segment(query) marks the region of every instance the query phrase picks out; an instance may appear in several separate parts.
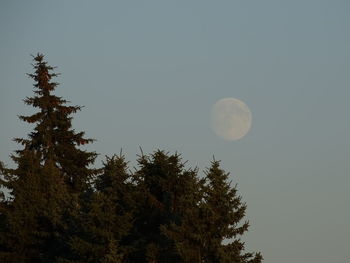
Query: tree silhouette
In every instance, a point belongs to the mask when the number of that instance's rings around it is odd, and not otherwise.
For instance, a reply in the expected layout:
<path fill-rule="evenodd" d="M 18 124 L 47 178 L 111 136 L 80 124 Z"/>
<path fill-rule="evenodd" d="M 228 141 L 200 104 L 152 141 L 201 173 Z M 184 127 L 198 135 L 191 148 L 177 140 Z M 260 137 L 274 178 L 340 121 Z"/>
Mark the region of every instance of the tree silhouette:
<path fill-rule="evenodd" d="M 179 223 L 181 219 L 184 187 L 183 187 L 190 171 L 185 171 L 178 154 L 168 155 L 161 151 L 157 151 L 150 156 L 143 155 L 138 159 L 139 167 L 136 173 L 136 177 L 140 202 L 136 214 L 134 230 L 135 247 L 136 251 L 131 258 L 132 262 L 181 262 L 181 258 L 176 249 L 174 241 L 166 235 L 166 233 L 161 229 L 175 223 Z"/>
<path fill-rule="evenodd" d="M 246 210 L 246 205 L 238 194 L 236 186 L 232 187 L 229 181 L 229 174 L 220 168 L 220 162 L 214 160 L 206 171 L 204 177 L 199 177 L 197 168 L 187 169 L 179 154 L 171 154 L 158 150 L 149 155 L 142 154 L 138 159 L 138 167 L 133 173 L 128 170 L 127 162 L 123 155 L 107 157 L 101 169 L 91 168 L 97 153 L 84 150 L 79 147 L 94 141 L 84 137 L 84 132 L 76 132 L 72 127 L 72 115 L 82 108 L 78 106 L 67 106 L 67 101 L 52 93 L 59 84 L 51 80 L 57 75 L 44 59 L 43 54 L 37 54 L 34 58 L 34 73 L 28 76 L 34 80 L 34 95 L 25 99 L 25 103 L 39 110 L 30 116 L 20 116 L 21 120 L 35 125 L 33 131 L 29 133 L 27 138 L 18 138 L 14 140 L 22 145 L 22 149 L 16 151 L 11 157 L 15 164 L 15 169 L 8 168 L 0 161 L 0 262 L 13 263 L 83 263 L 95 262 L 106 263 L 128 262 L 147 263 L 196 263 L 262 263 L 261 253 L 245 253 L 244 242 L 239 238 L 248 230 L 249 222 L 243 222 Z M 9 195 L 5 197 L 4 188 L 9 190 Z"/>
<path fill-rule="evenodd" d="M 96 157 L 96 153 L 82 150 L 77 147 L 83 145 L 93 142 L 93 139 L 84 139 L 84 132 L 75 132 L 71 123 L 72 119 L 71 115 L 82 109 L 80 106 L 65 106 L 69 102 L 59 97 L 51 94 L 59 84 L 50 80 L 59 75 L 53 72 L 54 68 L 48 65 L 42 54 L 37 54 L 34 58 L 34 62 L 33 66 L 35 70 L 34 74 L 27 75 L 35 81 L 34 97 L 28 97 L 23 101 L 27 104 L 39 109 L 38 112 L 30 116 L 20 116 L 20 119 L 28 123 L 32 123 L 36 124 L 34 131 L 29 134 L 28 139 L 18 138 L 14 140 L 24 145 L 26 149 L 34 150 L 40 152 L 42 160 L 52 159 L 62 172 L 65 179 L 72 192 L 82 192 L 88 187 L 87 183 L 92 177 L 96 173 L 96 169 L 89 169 L 88 166 L 93 163 Z"/>
<path fill-rule="evenodd" d="M 246 205 L 241 202 L 241 197 L 237 195 L 237 191 L 236 187 L 231 187 L 228 178 L 229 174 L 220 169 L 219 161 L 213 161 L 210 168 L 205 172 L 205 177 L 200 180 L 194 181 L 187 181 L 187 186 L 190 191 L 185 195 L 188 206 L 184 203 L 183 207 L 187 207 L 186 212 L 182 216 L 181 224 L 173 224 L 167 228 L 163 228 L 169 237 L 174 240 L 178 251 L 182 258 L 183 262 L 203 262 L 214 263 L 219 262 L 256 263 L 260 263 L 262 259 L 261 254 L 244 253 L 244 244 L 238 237 L 248 230 L 248 222 L 244 222 L 239 225 L 245 214 Z"/>
<path fill-rule="evenodd" d="M 18 168 L 12 169 L 2 168 L 3 179 L 0 184 L 10 190 L 11 200 L 1 202 L 0 211 L 3 221 L 5 235 L 0 240 L 0 258 L 4 262 L 51 262 L 65 255 L 69 256 L 69 238 L 75 231 L 74 217 L 79 214 L 80 198 L 89 188 L 89 181 L 97 171 L 88 167 L 94 160 L 97 154 L 79 149 L 78 146 L 83 145 L 93 140 L 84 138 L 84 132 L 76 133 L 71 127 L 71 115 L 81 108 L 77 106 L 65 106 L 67 101 L 52 94 L 58 84 L 50 79 L 57 76 L 53 71 L 53 67 L 47 65 L 42 54 L 37 54 L 34 58 L 34 74 L 27 75 L 34 80 L 34 96 L 24 99 L 25 103 L 39 109 L 37 113 L 30 116 L 20 116 L 21 120 L 35 125 L 34 129 L 26 139 L 16 137 L 15 141 L 23 145 L 23 149 L 17 151 L 11 156 Z"/>
<path fill-rule="evenodd" d="M 262 258 L 260 254 L 244 253 L 244 243 L 238 238 L 248 230 L 249 225 L 248 221 L 241 223 L 241 220 L 245 217 L 246 204 L 241 202 L 241 197 L 237 195 L 237 191 L 236 187 L 231 187 L 228 181 L 229 174 L 220 168 L 220 161 L 213 160 L 210 168 L 206 172 L 206 183 L 204 187 L 204 201 L 201 208 L 202 217 L 205 221 L 201 224 L 203 227 L 202 231 L 203 235 L 203 258 L 205 262 L 236 262 L 240 263 L 253 262 L 261 262 Z M 228 242 L 225 245 L 224 241 Z"/>

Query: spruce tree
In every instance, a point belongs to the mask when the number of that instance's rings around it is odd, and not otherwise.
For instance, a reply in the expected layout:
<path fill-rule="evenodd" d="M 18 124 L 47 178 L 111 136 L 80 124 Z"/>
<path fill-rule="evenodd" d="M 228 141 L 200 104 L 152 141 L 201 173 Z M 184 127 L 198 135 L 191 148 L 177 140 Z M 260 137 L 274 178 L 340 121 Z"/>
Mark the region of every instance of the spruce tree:
<path fill-rule="evenodd" d="M 52 94 L 58 83 L 51 80 L 58 75 L 53 72 L 54 68 L 48 65 L 41 53 L 34 57 L 34 73 L 28 76 L 34 80 L 34 96 L 24 99 L 25 103 L 39 109 L 37 113 L 30 116 L 20 116 L 21 120 L 35 125 L 34 130 L 25 139 L 19 138 L 14 140 L 23 145 L 23 149 L 17 151 L 11 156 L 17 167 L 13 169 L 1 168 L 2 178 L 0 184 L 9 190 L 10 198 L 1 200 L 0 213 L 1 232 L 5 234 L 0 239 L 0 262 L 54 262 L 59 261 L 61 257 L 70 257 L 69 242 L 77 230 L 76 218 L 80 213 L 80 199 L 89 188 L 89 182 L 97 171 L 88 167 L 94 160 L 97 154 L 79 149 L 79 146 L 90 142 L 93 140 L 84 138 L 84 132 L 76 132 L 71 128 L 72 114 L 81 109 L 77 106 L 66 106 L 67 101 Z"/>
<path fill-rule="evenodd" d="M 110 263 L 125 262 L 127 255 L 130 251 L 130 247 L 126 240 L 133 223 L 133 212 L 135 199 L 133 195 L 135 191 L 135 187 L 132 183 L 131 176 L 128 171 L 127 164 L 123 156 L 117 156 L 115 155 L 110 158 L 107 156 L 102 169 L 95 182 L 95 190 L 91 196 L 91 200 L 84 205 L 83 214 L 81 222 L 83 229 L 79 239 L 75 239 L 74 246 L 74 250 L 80 257 L 78 262 L 91 263 L 99 262 L 104 263 Z"/>
<path fill-rule="evenodd" d="M 203 199 L 203 190 L 204 180 L 198 178 L 198 172 L 196 168 L 195 170 L 188 170 L 182 175 L 182 180 L 177 182 L 177 188 L 181 189 L 181 193 L 178 197 L 177 213 L 180 219 L 168 225 L 161 226 L 163 233 L 175 243 L 175 248 L 181 259 L 179 262 L 191 263 L 202 262 L 201 243 L 200 227 L 202 222 L 200 206 Z"/>
<path fill-rule="evenodd" d="M 237 191 L 236 187 L 232 187 L 228 181 L 229 174 L 224 172 L 221 168 L 218 161 L 213 161 L 210 168 L 206 170 L 204 178 L 200 179 L 196 178 L 186 181 L 186 187 L 193 192 L 189 191 L 183 196 L 187 202 L 182 204 L 183 210 L 186 213 L 181 214 L 181 220 L 180 222 L 163 228 L 168 237 L 172 239 L 175 243 L 177 251 L 181 257 L 181 262 L 190 263 L 190 262 L 223 263 L 261 263 L 262 258 L 260 254 L 244 253 L 244 243 L 238 238 L 247 231 L 249 226 L 248 222 L 240 223 L 245 214 L 246 205 L 241 202 L 241 197 L 237 195 Z"/>
<path fill-rule="evenodd" d="M 161 151 L 157 151 L 150 156 L 142 155 L 138 160 L 140 168 L 136 173 L 138 184 L 138 189 L 140 203 L 137 211 L 134 229 L 135 252 L 131 258 L 131 262 L 181 262 L 181 256 L 178 252 L 174 240 L 168 235 L 166 230 L 173 224 L 180 224 L 181 220 L 182 214 L 185 213 L 183 204 L 186 202 L 183 196 L 187 186 L 185 181 L 194 174 L 190 171 L 186 171 L 182 162 L 178 154 L 169 155 Z"/>
<path fill-rule="evenodd" d="M 201 206 L 202 219 L 204 220 L 201 225 L 203 227 L 201 230 L 203 240 L 202 245 L 202 255 L 204 262 L 212 263 L 217 262 L 227 263 L 231 262 L 238 263 L 260 263 L 262 259 L 260 253 L 244 253 L 244 243 L 240 240 L 240 236 L 244 234 L 248 229 L 249 225 L 249 221 L 241 222 L 245 215 L 246 204 L 241 202 L 241 198 L 237 193 L 237 188 L 231 186 L 228 180 L 229 174 L 220 168 L 220 161 L 213 160 L 210 168 L 206 172 L 206 183 L 204 187 L 204 201 Z"/>
<path fill-rule="evenodd" d="M 67 226 L 64 221 L 69 205 L 69 196 L 67 187 L 59 171 L 52 161 L 48 160 L 41 164 L 40 154 L 31 150 L 23 150 L 18 158 L 18 166 L 15 170 L 8 169 L 4 171 L 14 178 L 2 184 L 11 190 L 12 199 L 6 203 L 2 203 L 0 210 L 5 219 L 4 234 L 0 240 L 2 247 L 0 254 L 0 262 L 51 262 L 67 249 L 64 233 Z"/>
<path fill-rule="evenodd" d="M 39 109 L 38 112 L 29 116 L 20 116 L 20 119 L 28 123 L 32 123 L 36 125 L 33 132 L 30 133 L 27 139 L 20 138 L 14 139 L 26 147 L 26 148 L 40 152 L 42 160 L 51 159 L 53 160 L 62 173 L 71 191 L 80 193 L 88 188 L 87 182 L 90 181 L 97 170 L 88 168 L 94 161 L 96 157 L 96 153 L 83 150 L 78 147 L 93 142 L 93 140 L 84 138 L 84 132 L 76 132 L 72 127 L 72 119 L 71 115 L 82 109 L 81 106 L 67 106 L 68 101 L 60 97 L 54 95 L 53 92 L 59 84 L 51 79 L 60 75 L 53 72 L 54 68 L 48 65 L 42 54 L 37 54 L 34 58 L 34 74 L 27 75 L 35 81 L 34 86 L 35 88 L 33 97 L 28 97 L 23 101 L 27 104 Z"/>

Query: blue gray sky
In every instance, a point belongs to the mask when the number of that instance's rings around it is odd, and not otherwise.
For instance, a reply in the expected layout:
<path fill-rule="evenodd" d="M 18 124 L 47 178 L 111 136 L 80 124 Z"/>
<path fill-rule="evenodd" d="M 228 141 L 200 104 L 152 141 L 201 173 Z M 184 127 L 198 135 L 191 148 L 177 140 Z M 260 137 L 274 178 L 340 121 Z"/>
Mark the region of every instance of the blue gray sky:
<path fill-rule="evenodd" d="M 260 251 L 268 263 L 323 262 L 343 263 L 347 261 L 350 241 L 350 176 L 350 102 L 350 2 L 346 0 L 285 0 L 175 1 L 160 0 L 136 1 L 0 1 L 0 159 L 11 166 L 9 156 L 18 146 L 10 139 L 25 136 L 32 128 L 18 120 L 17 115 L 30 114 L 33 110 L 23 104 L 22 99 L 32 95 L 32 81 L 24 74 L 32 72 L 30 54 L 44 53 L 48 62 L 63 74 L 56 80 L 61 83 L 56 93 L 78 105 L 86 105 L 74 118 L 75 129 L 86 131 L 87 136 L 98 140 L 88 148 L 101 153 L 97 165 L 103 157 L 123 150 L 132 165 L 141 146 L 146 154 L 159 148 L 171 152 L 179 151 L 190 166 L 198 166 L 201 171 L 209 165 L 213 155 L 222 161 L 223 168 L 230 172 L 233 180 L 247 205 L 247 217 L 251 223 L 250 231 L 245 236 L 247 251 Z M 244 101 L 252 112 L 253 119 L 251 131 L 240 141 L 226 141 L 214 134 L 210 126 L 210 110 L 215 101 L 226 97 L 234 97 Z"/>

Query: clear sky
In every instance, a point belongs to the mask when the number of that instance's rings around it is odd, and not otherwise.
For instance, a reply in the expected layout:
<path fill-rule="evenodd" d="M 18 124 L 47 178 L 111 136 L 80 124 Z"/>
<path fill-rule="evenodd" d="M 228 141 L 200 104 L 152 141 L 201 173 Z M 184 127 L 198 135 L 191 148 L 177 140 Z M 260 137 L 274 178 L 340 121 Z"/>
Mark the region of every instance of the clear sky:
<path fill-rule="evenodd" d="M 17 115 L 31 113 L 32 109 L 23 105 L 22 99 L 32 95 L 32 82 L 24 73 L 32 72 L 30 54 L 45 53 L 47 61 L 63 74 L 57 79 L 61 84 L 55 93 L 79 105 L 85 105 L 82 112 L 75 115 L 74 126 L 98 140 L 89 147 L 104 156 L 119 152 L 121 147 L 129 160 L 135 160 L 140 145 L 147 154 L 158 148 L 172 152 L 179 151 L 190 166 L 198 166 L 201 171 L 209 164 L 213 155 L 222 161 L 223 168 L 231 172 L 232 178 L 247 205 L 247 216 L 251 223 L 250 232 L 245 236 L 248 251 L 261 251 L 267 263 L 323 262 L 343 263 L 349 260 L 350 228 L 350 102 L 350 2 L 346 0 L 247 0 L 207 1 L 203 0 L 91 1 L 23 1 L 0 1 L 0 159 L 10 165 L 9 154 L 19 147 L 10 139 L 25 136 L 32 128 L 18 120 Z M 234 97 L 244 101 L 250 108 L 253 118 L 251 131 L 242 139 L 237 141 L 226 141 L 214 134 L 210 126 L 210 110 L 215 101 L 227 97 Z"/>

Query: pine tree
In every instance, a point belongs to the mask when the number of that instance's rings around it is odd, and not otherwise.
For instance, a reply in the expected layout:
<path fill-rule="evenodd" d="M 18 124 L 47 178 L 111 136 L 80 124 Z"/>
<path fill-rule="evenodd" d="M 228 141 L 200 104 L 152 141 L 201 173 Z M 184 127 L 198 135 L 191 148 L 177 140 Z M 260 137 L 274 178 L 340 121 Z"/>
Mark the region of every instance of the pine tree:
<path fill-rule="evenodd" d="M 3 250 L 0 253 L 0 258 L 5 262 L 49 262 L 66 250 L 66 243 L 63 235 L 66 225 L 63 220 L 69 205 L 68 190 L 62 177 L 52 161 L 48 160 L 43 164 L 40 163 L 40 154 L 30 150 L 24 150 L 18 158 L 18 168 L 13 170 L 8 169 L 5 171 L 16 179 L 4 182 L 4 185 L 11 190 L 12 200 L 6 203 L 2 203 L 1 212 L 5 220 L 5 230 L 0 242 L 3 246 Z"/>
<path fill-rule="evenodd" d="M 195 177 L 191 180 L 186 180 L 186 186 L 180 187 L 192 189 L 182 196 L 188 201 L 182 204 L 183 210 L 186 213 L 181 214 L 181 222 L 163 228 L 168 237 L 172 239 L 175 243 L 177 251 L 181 257 L 181 262 L 190 263 L 190 262 L 223 263 L 261 263 L 262 259 L 261 254 L 244 253 L 244 243 L 238 238 L 248 230 L 249 223 L 245 222 L 239 225 L 245 214 L 246 205 L 241 202 L 241 197 L 237 195 L 237 191 L 236 187 L 231 187 L 228 178 L 229 174 L 220 169 L 219 161 L 213 161 L 211 166 L 205 173 L 205 177 L 199 180 Z"/>
<path fill-rule="evenodd" d="M 200 208 L 203 198 L 203 192 L 204 180 L 198 178 L 197 169 L 184 172 L 182 180 L 177 182 L 177 188 L 181 190 L 181 195 L 178 196 L 178 207 L 177 212 L 179 216 L 180 220 L 169 225 L 163 226 L 161 228 L 163 232 L 167 235 L 167 237 L 174 241 L 177 253 L 180 255 L 181 259 L 179 262 L 191 263 L 202 262 L 201 251 L 201 244 L 200 225 L 202 221 Z"/>
<path fill-rule="evenodd" d="M 201 208 L 202 217 L 204 221 L 201 225 L 203 235 L 202 250 L 204 262 L 208 262 L 212 263 L 217 262 L 223 263 L 227 262 L 242 263 L 260 263 L 262 259 L 260 253 L 244 253 L 244 243 L 238 238 L 248 230 L 249 225 L 249 221 L 241 222 L 245 215 L 246 204 L 241 202 L 241 197 L 237 195 L 237 187 L 231 187 L 228 181 L 229 174 L 220 168 L 220 161 L 213 160 L 211 167 L 206 172 L 206 178 L 207 182 L 204 188 L 204 201 Z M 225 240 L 228 243 L 224 244 Z"/>
<path fill-rule="evenodd" d="M 24 99 L 25 103 L 39 109 L 37 113 L 30 116 L 20 116 L 21 120 L 35 125 L 34 129 L 25 140 L 18 138 L 14 140 L 23 145 L 23 149 L 17 151 L 11 156 L 17 167 L 13 169 L 8 169 L 1 167 L 2 178 L 0 182 L 2 186 L 8 188 L 10 195 L 10 199 L 2 200 L 0 205 L 1 231 L 4 235 L 0 238 L 0 262 L 56 262 L 61 257 L 69 257 L 69 240 L 76 230 L 75 219 L 79 213 L 80 205 L 80 198 L 89 188 L 89 182 L 97 170 L 87 168 L 94 160 L 97 154 L 79 149 L 78 147 L 92 141 L 91 139 L 85 139 L 83 132 L 76 133 L 71 127 L 71 115 L 81 109 L 77 106 L 64 106 L 68 102 L 52 94 L 58 83 L 50 80 L 58 75 L 53 72 L 53 67 L 47 65 L 42 54 L 38 54 L 34 59 L 33 67 L 36 73 L 28 75 L 35 81 L 35 96 Z"/>
<path fill-rule="evenodd" d="M 72 119 L 71 115 L 82 109 L 80 106 L 65 106 L 69 102 L 59 97 L 51 94 L 59 84 L 51 79 L 59 75 L 53 72 L 54 68 L 48 65 L 41 53 L 34 57 L 34 74 L 27 75 L 35 81 L 34 88 L 35 97 L 28 97 L 23 101 L 27 104 L 39 109 L 38 112 L 30 116 L 20 116 L 20 119 L 28 123 L 36 124 L 34 131 L 30 133 L 28 139 L 17 138 L 16 141 L 24 145 L 26 148 L 40 152 L 42 160 L 52 159 L 62 172 L 71 191 L 80 193 L 88 188 L 87 182 L 91 180 L 96 171 L 95 169 L 88 169 L 89 165 L 93 163 L 96 157 L 96 153 L 82 150 L 77 147 L 83 145 L 93 142 L 93 140 L 84 138 L 84 132 L 76 132 L 72 127 Z M 18 150 L 18 155 L 22 152 Z"/>
<path fill-rule="evenodd" d="M 81 223 L 83 227 L 82 235 L 74 243 L 75 252 L 80 255 L 79 262 L 89 263 L 102 262 L 124 262 L 130 248 L 126 241 L 126 237 L 131 229 L 133 222 L 133 212 L 135 199 L 133 196 L 135 186 L 132 184 L 131 177 L 127 170 L 127 164 L 123 156 L 114 156 L 107 158 L 103 165 L 102 171 L 95 181 L 95 191 L 92 193 L 90 202 L 87 202 L 83 210 L 84 212 Z"/>
<path fill-rule="evenodd" d="M 138 208 L 135 221 L 134 236 L 136 252 L 131 256 L 131 262 L 181 262 L 181 257 L 177 250 L 174 240 L 168 235 L 166 230 L 173 224 L 179 224 L 181 221 L 181 217 L 184 212 L 184 206 L 185 200 L 183 196 L 186 189 L 186 182 L 188 178 L 193 176 L 193 172 L 184 170 L 184 166 L 178 154 L 169 155 L 161 151 L 157 151 L 150 156 L 142 155 L 138 160 L 140 168 L 136 173 L 138 184 L 138 191 L 140 195 L 140 205 Z"/>

